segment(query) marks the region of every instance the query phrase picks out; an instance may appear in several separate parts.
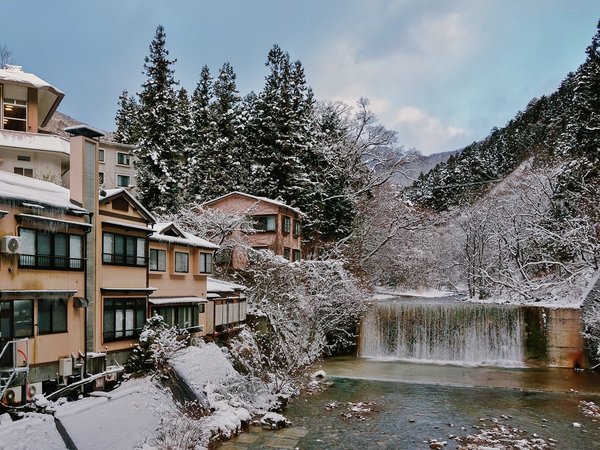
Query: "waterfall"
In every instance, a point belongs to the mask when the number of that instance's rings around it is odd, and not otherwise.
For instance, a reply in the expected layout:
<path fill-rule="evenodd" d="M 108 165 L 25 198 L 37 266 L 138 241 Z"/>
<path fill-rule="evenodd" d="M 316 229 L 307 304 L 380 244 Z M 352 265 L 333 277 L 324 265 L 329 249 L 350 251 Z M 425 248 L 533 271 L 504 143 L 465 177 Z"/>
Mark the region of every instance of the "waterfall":
<path fill-rule="evenodd" d="M 525 332 L 524 315 L 521 308 L 500 305 L 447 302 L 418 302 L 411 301 L 374 302 L 361 326 L 360 356 L 374 358 L 385 358 L 425 362 L 473 365 L 522 366 L 525 360 L 524 336 Z"/>

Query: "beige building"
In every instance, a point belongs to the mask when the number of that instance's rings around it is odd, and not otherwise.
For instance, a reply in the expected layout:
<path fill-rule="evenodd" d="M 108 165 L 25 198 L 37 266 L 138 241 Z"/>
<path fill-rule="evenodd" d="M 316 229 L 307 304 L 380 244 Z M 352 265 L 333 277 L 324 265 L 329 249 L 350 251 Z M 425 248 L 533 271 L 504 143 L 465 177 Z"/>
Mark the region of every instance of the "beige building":
<path fill-rule="evenodd" d="M 136 192 L 136 171 L 134 167 L 134 161 L 132 153 L 136 146 L 101 140 L 98 157 L 99 161 L 99 183 L 101 187 L 105 189 L 122 188 L 129 189 L 134 196 Z"/>
<path fill-rule="evenodd" d="M 157 290 L 150 296 L 150 313 L 162 316 L 167 324 L 182 329 L 186 329 L 194 336 L 204 336 L 207 332 L 207 281 L 212 272 L 214 251 L 218 246 L 185 232 L 172 222 L 155 224 L 153 228 L 154 232 L 150 237 L 149 252 L 149 277 L 150 285 Z"/>
<path fill-rule="evenodd" d="M 215 279 L 209 277 L 207 288 L 207 296 L 209 301 L 207 307 L 207 334 L 216 337 L 234 332 L 240 329 L 244 324 L 246 320 L 247 304 L 245 294 L 246 287 L 242 285 Z"/>
<path fill-rule="evenodd" d="M 204 203 L 202 207 L 218 209 L 228 213 L 250 216 L 253 220 L 256 233 L 249 234 L 245 237 L 251 247 L 258 250 L 267 249 L 291 261 L 299 261 L 302 256 L 302 220 L 303 214 L 299 209 L 291 207 L 279 201 L 235 191 Z M 231 257 L 231 264 L 234 269 L 246 267 L 247 263 L 247 256 L 235 250 Z"/>
<path fill-rule="evenodd" d="M 50 183 L 0 171 L 0 353 L 0 393 L 7 394 L 15 402 L 42 389 L 41 381 L 57 375 L 59 359 L 68 359 L 85 349 L 84 334 L 86 285 L 85 242 L 91 230 L 88 211 L 71 200 L 68 189 Z M 23 383 L 24 368 L 29 368 L 29 379 L 33 389 L 15 389 L 5 393 L 8 383 Z"/>

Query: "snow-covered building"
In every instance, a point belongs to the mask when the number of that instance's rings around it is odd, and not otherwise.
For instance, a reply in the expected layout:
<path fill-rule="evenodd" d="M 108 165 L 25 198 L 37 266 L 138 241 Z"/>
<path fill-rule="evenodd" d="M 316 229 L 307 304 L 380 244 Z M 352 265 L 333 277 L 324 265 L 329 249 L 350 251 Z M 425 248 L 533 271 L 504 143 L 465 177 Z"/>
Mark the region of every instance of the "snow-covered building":
<path fill-rule="evenodd" d="M 51 183 L 0 171 L 0 392 L 16 402 L 35 391 L 41 392 L 39 381 L 56 376 L 59 359 L 76 354 L 85 347 L 84 333 L 86 285 L 85 240 L 90 231 L 89 212 L 71 199 L 69 190 Z M 27 392 L 17 389 L 7 392 L 10 383 L 23 384 L 23 377 L 29 367 L 31 387 Z"/>
<path fill-rule="evenodd" d="M 161 315 L 169 325 L 186 329 L 194 336 L 204 336 L 207 332 L 207 279 L 212 272 L 213 262 L 213 253 L 218 247 L 210 242 L 187 233 L 172 222 L 154 224 L 149 244 L 149 275 L 150 285 L 157 289 L 149 298 L 151 314 Z"/>
<path fill-rule="evenodd" d="M 7 65 L 4 69 L 0 69 L 0 170 L 52 182 L 56 184 L 68 186 L 68 180 L 65 175 L 69 168 L 69 141 L 63 137 L 39 133 L 39 129 L 47 124 L 64 96 L 63 92 L 35 75 L 24 72 L 20 66 Z"/>
<path fill-rule="evenodd" d="M 251 195 L 236 190 L 227 194 L 203 203 L 202 207 L 218 209 L 228 213 L 251 216 L 254 222 L 254 228 L 257 232 L 246 236 L 247 241 L 252 248 L 259 250 L 267 249 L 291 261 L 299 261 L 302 256 L 302 218 L 304 214 L 298 209 L 290 206 L 280 201 Z M 230 258 L 231 267 L 235 269 L 242 268 L 248 264 L 247 255 L 234 251 Z"/>
<path fill-rule="evenodd" d="M 246 316 L 247 304 L 245 294 L 246 286 L 212 278 L 208 278 L 207 297 L 209 301 L 207 307 L 207 334 L 215 336 L 226 334 L 239 330 L 246 321 Z"/>

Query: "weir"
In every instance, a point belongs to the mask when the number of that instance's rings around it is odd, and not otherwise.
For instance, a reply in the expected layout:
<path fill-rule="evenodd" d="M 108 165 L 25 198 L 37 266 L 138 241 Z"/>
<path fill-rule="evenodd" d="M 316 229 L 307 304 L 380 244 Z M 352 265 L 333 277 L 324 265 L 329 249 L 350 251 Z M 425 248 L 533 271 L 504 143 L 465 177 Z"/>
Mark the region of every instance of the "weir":
<path fill-rule="evenodd" d="M 403 298 L 374 302 L 361 325 L 359 356 L 378 359 L 394 359 L 404 361 L 478 366 L 483 365 L 505 367 L 522 367 L 530 365 L 553 367 L 586 367 L 583 355 L 583 342 L 580 336 L 581 324 L 578 310 L 567 309 L 561 310 L 533 307 L 459 302 L 452 298 L 419 300 Z"/>

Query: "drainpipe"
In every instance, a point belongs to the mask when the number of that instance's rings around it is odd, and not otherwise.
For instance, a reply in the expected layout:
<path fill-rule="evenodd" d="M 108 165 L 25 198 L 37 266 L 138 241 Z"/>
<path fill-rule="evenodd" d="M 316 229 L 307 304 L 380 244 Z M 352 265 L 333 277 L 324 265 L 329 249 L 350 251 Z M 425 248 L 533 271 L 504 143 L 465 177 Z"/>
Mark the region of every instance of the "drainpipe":
<path fill-rule="evenodd" d="M 82 379 L 87 377 L 87 356 L 88 350 L 87 346 L 88 342 L 88 307 L 89 303 L 88 288 L 88 282 L 87 278 L 88 270 L 87 264 L 88 256 L 88 251 L 87 240 L 86 238 L 85 253 L 84 276 L 84 297 L 86 302 L 84 309 L 84 349 L 83 372 Z M 88 212 L 89 224 L 92 225 L 92 218 L 94 214 L 93 212 Z M 95 230 L 91 227 L 86 230 L 86 235 Z M 95 258 L 95 251 L 94 256 Z"/>

